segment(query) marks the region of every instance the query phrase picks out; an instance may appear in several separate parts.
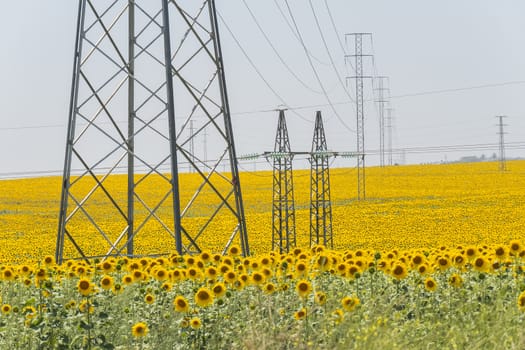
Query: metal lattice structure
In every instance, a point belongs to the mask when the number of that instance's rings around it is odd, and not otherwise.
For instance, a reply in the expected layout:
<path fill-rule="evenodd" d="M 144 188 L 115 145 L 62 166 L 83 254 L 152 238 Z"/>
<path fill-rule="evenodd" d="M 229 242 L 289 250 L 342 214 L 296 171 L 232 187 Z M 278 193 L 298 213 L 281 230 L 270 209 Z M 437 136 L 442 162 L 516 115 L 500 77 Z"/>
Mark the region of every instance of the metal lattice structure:
<path fill-rule="evenodd" d="M 505 118 L 505 116 L 498 116 L 496 117 L 499 121 L 498 125 L 499 145 L 499 169 L 502 173 L 503 172 L 507 170 L 506 165 L 505 148 L 504 137 L 505 131 L 504 133 L 504 128 L 505 124 L 503 124 L 503 118 Z"/>
<path fill-rule="evenodd" d="M 274 151 L 272 154 L 273 162 L 273 188 L 272 211 L 272 250 L 277 250 L 281 253 L 289 252 L 289 249 L 295 247 L 296 243 L 294 197 L 292 164 L 293 156 L 290 145 L 286 123 L 284 110 L 279 110 L 278 124 L 275 142 Z"/>
<path fill-rule="evenodd" d="M 332 216 L 330 192 L 329 158 L 334 157 L 332 153 L 328 152 L 321 112 L 317 111 L 316 115 L 310 161 L 311 165 L 310 218 L 310 246 L 321 244 L 329 248 L 333 248 L 332 221 Z"/>
<path fill-rule="evenodd" d="M 380 131 L 379 141 L 380 166 L 384 167 L 386 163 L 385 152 L 385 146 L 386 148 L 385 139 L 386 118 L 386 113 L 389 100 L 388 101 L 389 90 L 388 77 L 384 76 L 378 76 L 376 78 L 378 82 L 378 87 L 375 89 L 377 94 L 376 102 L 378 107 L 379 121 L 379 133 Z"/>
<path fill-rule="evenodd" d="M 225 250 L 233 243 L 239 242 L 243 255 L 249 255 L 249 249 L 218 28 L 215 1 L 135 0 L 80 0 L 79 3 L 66 150 L 56 251 L 56 259 L 60 264 L 64 259 L 165 254 L 176 250 L 179 254 L 201 252 L 201 241 L 214 242 L 207 250 Z M 194 142 L 204 131 L 213 150 L 202 157 Z M 180 171 L 189 168 L 188 175 Z"/>
<path fill-rule="evenodd" d="M 347 57 L 354 57 L 355 76 L 349 77 L 355 79 L 356 105 L 356 123 L 357 155 L 357 196 L 358 200 L 365 199 L 366 197 L 365 182 L 365 136 L 364 127 L 365 123 L 364 114 L 364 84 L 363 82 L 365 78 L 372 78 L 372 76 L 365 76 L 363 73 L 363 57 L 367 56 L 371 57 L 372 55 L 363 54 L 363 36 L 371 36 L 371 33 L 352 33 L 346 35 L 354 37 L 355 53 L 354 55 L 347 55 Z"/>
<path fill-rule="evenodd" d="M 388 161 L 388 165 L 392 166 L 393 164 L 393 159 L 392 140 L 393 136 L 392 134 L 393 122 L 393 118 L 392 113 L 393 115 L 394 109 L 390 107 L 386 109 L 387 115 L 385 121 L 385 126 L 387 130 L 387 149 Z"/>

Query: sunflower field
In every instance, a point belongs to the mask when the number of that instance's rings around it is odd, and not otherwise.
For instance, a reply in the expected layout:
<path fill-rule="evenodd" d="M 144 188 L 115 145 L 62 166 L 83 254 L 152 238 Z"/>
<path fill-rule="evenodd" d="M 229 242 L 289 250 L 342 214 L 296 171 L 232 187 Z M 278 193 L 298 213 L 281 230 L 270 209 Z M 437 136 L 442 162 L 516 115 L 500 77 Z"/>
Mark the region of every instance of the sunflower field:
<path fill-rule="evenodd" d="M 500 173 L 495 163 L 402 166 L 367 169 L 367 200 L 355 201 L 355 169 L 331 169 L 334 247 L 309 246 L 309 171 L 294 172 L 298 246 L 284 255 L 271 250 L 271 172 L 241 173 L 251 255 L 244 258 L 234 244 L 224 256 L 215 251 L 212 241 L 199 255 L 170 255 L 154 258 L 113 257 L 86 262 L 69 260 L 60 266 L 54 262 L 60 178 L 0 180 L 0 347 L 18 349 L 373 349 L 377 348 L 400 349 L 442 348 L 459 349 L 525 349 L 525 337 L 521 331 L 525 322 L 525 161 L 508 162 L 508 171 Z"/>

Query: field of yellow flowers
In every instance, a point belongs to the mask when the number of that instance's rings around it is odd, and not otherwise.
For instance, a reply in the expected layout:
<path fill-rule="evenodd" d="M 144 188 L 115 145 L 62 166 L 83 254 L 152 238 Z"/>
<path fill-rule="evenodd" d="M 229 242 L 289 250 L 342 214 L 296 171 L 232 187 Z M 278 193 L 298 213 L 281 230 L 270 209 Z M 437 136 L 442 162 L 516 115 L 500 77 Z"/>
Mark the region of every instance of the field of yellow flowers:
<path fill-rule="evenodd" d="M 334 249 L 308 246 L 309 171 L 294 172 L 298 247 L 287 254 L 271 252 L 271 172 L 243 173 L 241 178 L 252 257 L 243 257 L 235 244 L 224 257 L 213 250 L 213 241 L 200 255 L 134 259 L 112 258 L 90 262 L 68 261 L 59 267 L 54 260 L 60 178 L 48 178 L 0 181 L 0 348 L 49 349 L 330 349 L 420 348 L 520 349 L 525 347 L 525 337 L 522 331 L 525 319 L 525 161 L 508 162 L 508 172 L 500 173 L 495 163 L 406 166 L 367 169 L 367 201 L 355 202 L 355 169 L 332 169 L 331 174 L 333 215 Z"/>
<path fill-rule="evenodd" d="M 508 162 L 509 172 L 499 173 L 497 163 L 401 166 L 367 169 L 366 201 L 356 202 L 356 169 L 331 169 L 331 191 L 333 218 L 334 248 L 341 250 L 358 248 L 380 250 L 434 247 L 442 245 L 504 243 L 514 239 L 524 238 L 525 214 L 525 161 Z M 60 195 L 60 177 L 46 177 L 44 178 L 0 181 L 0 261 L 15 262 L 40 259 L 46 255 L 53 255 L 55 247 Z M 257 254 L 271 250 L 272 172 L 241 173 L 241 181 L 251 251 Z M 297 243 L 301 248 L 309 245 L 309 187 L 310 175 L 308 169 L 294 172 Z M 151 251 L 161 251 L 174 242 L 163 242 L 154 237 L 146 242 Z M 213 238 L 225 243 L 231 232 L 229 224 L 228 230 L 217 229 Z M 181 183 L 187 183 L 197 179 L 195 174 L 182 174 Z M 218 250 L 212 243 L 202 241 L 202 249 Z M 156 182 L 151 182 L 151 190 L 145 189 L 146 193 L 156 194 Z M 112 181 L 125 183 L 126 179 L 117 177 Z M 88 241 L 94 238 L 88 236 L 83 240 Z M 192 194 L 182 193 L 181 197 L 188 196 Z"/>

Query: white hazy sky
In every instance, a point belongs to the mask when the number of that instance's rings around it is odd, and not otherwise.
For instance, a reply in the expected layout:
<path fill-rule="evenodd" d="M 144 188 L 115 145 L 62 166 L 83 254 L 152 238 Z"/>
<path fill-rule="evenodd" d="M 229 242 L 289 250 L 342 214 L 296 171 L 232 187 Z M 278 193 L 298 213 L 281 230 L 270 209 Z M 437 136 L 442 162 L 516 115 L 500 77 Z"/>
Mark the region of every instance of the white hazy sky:
<path fill-rule="evenodd" d="M 332 12 L 341 39 L 350 32 L 372 32 L 377 74 L 389 76 L 394 114 L 394 148 L 494 143 L 498 143 L 496 115 L 506 115 L 506 142 L 525 142 L 525 2 L 520 0 L 443 0 L 437 1 L 393 0 L 311 0 L 337 69 L 343 78 L 350 73 L 328 15 L 326 3 Z M 69 0 L 29 1 L 3 1 L 0 16 L 0 175 L 15 172 L 58 170 L 62 168 L 66 134 L 77 8 L 78 1 Z M 242 0 L 217 0 L 217 9 L 245 51 L 272 87 L 290 107 L 308 107 L 297 110 L 301 118 L 289 110 L 287 117 L 292 150 L 310 150 L 315 110 L 323 111 L 329 149 L 340 151 L 355 151 L 355 134 L 347 130 L 327 104 L 327 98 L 306 88 L 284 67 L 255 24 Z M 278 113 L 269 111 L 283 104 L 260 79 L 222 22 L 220 27 L 237 151 L 239 155 L 272 150 Z M 246 0 L 264 31 L 284 60 L 305 85 L 314 90 L 321 90 L 303 49 L 279 11 L 278 6 L 288 15 L 284 0 Z M 317 58 L 313 63 L 339 116 L 351 127 L 355 127 L 355 111 L 332 68 L 326 65 L 330 60 L 322 41 L 308 0 L 288 0 L 308 50 Z M 378 149 L 379 122 L 374 104 L 365 105 L 366 149 Z M 494 151 L 406 154 L 406 163 L 434 162 L 466 155 L 491 155 Z M 402 96 L 425 92 L 483 86 L 496 86 L 414 96 Z M 525 149 L 506 151 L 509 157 L 525 156 Z M 339 160 L 334 165 L 355 166 L 354 160 Z M 378 164 L 378 157 L 370 156 L 367 164 Z M 243 169 L 253 170 L 254 164 L 242 163 Z M 372 98 L 372 87 L 369 83 L 366 97 Z M 373 49 L 365 41 L 364 51 L 369 53 Z M 353 47 L 347 47 L 347 54 L 353 54 Z M 394 161 L 400 162 L 400 155 L 394 155 Z"/>

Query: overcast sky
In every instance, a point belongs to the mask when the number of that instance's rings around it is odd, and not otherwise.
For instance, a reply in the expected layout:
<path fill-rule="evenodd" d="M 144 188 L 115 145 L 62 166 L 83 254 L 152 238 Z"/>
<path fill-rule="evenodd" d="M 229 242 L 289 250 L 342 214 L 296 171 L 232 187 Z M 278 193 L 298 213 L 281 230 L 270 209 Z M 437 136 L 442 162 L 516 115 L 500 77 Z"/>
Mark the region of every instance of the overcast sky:
<path fill-rule="evenodd" d="M 310 150 L 315 110 L 322 110 L 329 148 L 335 151 L 355 151 L 356 135 L 344 126 L 355 129 L 355 108 L 339 81 L 352 74 L 352 67 L 346 64 L 337 36 L 344 42 L 346 32 L 373 32 L 373 40 L 364 42 L 363 51 L 374 55 L 375 71 L 365 72 L 389 77 L 394 115 L 393 148 L 401 148 L 498 143 L 496 115 L 505 115 L 505 142 L 525 142 L 525 1 L 454 0 L 427 1 L 405 0 L 391 1 L 312 0 L 314 13 L 308 0 L 288 0 L 289 5 L 322 86 L 318 82 L 302 46 L 289 25 L 293 23 L 284 0 L 245 0 L 269 40 L 289 68 L 285 67 L 259 29 L 242 0 L 217 0 L 217 7 L 228 28 L 221 21 L 220 28 L 236 145 L 238 155 L 272 150 L 278 113 L 273 111 L 284 103 L 296 112 L 286 111 L 292 150 L 303 151 Z M 4 1 L 0 15 L 1 50 L 0 57 L 0 173 L 57 170 L 62 168 L 66 135 L 76 19 L 78 2 L 72 0 L 30 1 Z M 379 149 L 379 122 L 376 108 L 370 101 L 365 104 L 365 126 L 366 150 Z M 406 163 L 436 162 L 468 155 L 491 155 L 494 151 L 441 152 L 416 154 L 406 151 Z M 314 12 L 318 19 L 329 50 L 326 50 L 315 21 Z M 355 167 L 354 160 L 338 160 L 334 165 Z M 262 80 L 244 54 L 246 54 L 279 97 Z M 524 156 L 525 150 L 507 150 L 508 157 Z M 373 99 L 371 84 L 366 84 L 366 99 Z M 348 41 L 345 54 L 353 54 L 354 47 Z M 368 164 L 378 164 L 378 157 L 370 155 Z M 338 31 L 337 35 L 330 20 L 327 4 Z M 353 85 L 344 87 L 353 99 Z M 244 169 L 253 170 L 254 164 L 242 163 Z M 404 160 L 396 153 L 394 162 Z M 330 57 L 334 60 L 336 69 L 330 65 Z M 323 89 L 327 91 L 328 97 L 318 91 Z M 203 143 L 195 147 L 201 153 Z"/>

